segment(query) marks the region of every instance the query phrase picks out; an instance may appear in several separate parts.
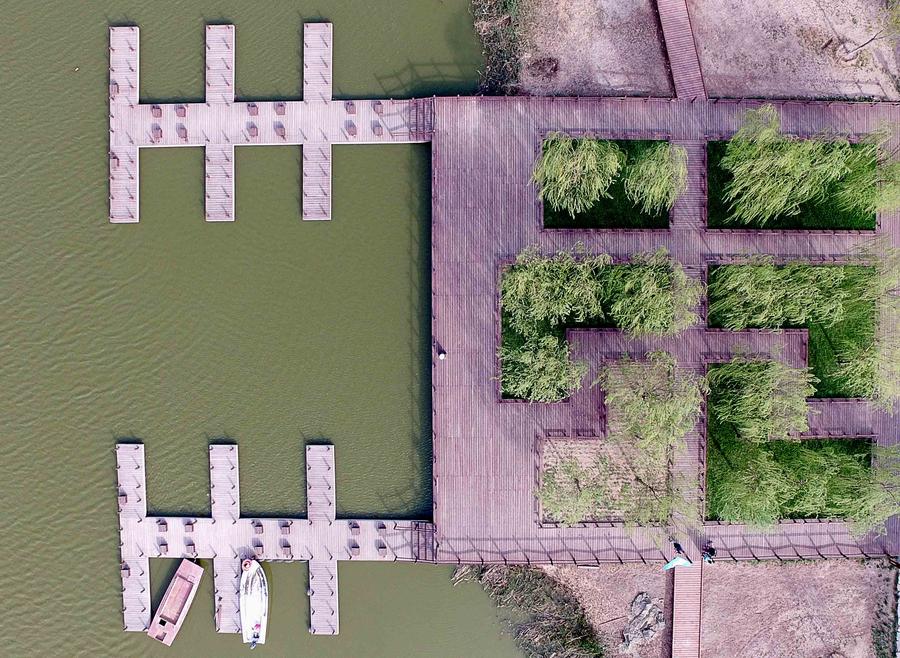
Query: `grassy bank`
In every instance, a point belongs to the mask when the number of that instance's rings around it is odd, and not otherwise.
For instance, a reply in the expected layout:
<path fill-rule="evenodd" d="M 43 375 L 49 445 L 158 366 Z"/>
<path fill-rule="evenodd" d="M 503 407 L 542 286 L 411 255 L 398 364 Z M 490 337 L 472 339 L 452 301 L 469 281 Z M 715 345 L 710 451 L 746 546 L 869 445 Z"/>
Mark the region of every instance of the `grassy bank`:
<path fill-rule="evenodd" d="M 508 620 L 518 645 L 527 656 L 534 658 L 601 658 L 604 654 L 603 648 L 587 620 L 583 609 L 571 591 L 539 569 L 528 567 L 509 567 L 499 566 L 483 567 L 465 566 L 458 568 L 453 577 L 454 582 L 470 580 L 480 583 L 498 607 L 506 610 L 509 614 Z"/>

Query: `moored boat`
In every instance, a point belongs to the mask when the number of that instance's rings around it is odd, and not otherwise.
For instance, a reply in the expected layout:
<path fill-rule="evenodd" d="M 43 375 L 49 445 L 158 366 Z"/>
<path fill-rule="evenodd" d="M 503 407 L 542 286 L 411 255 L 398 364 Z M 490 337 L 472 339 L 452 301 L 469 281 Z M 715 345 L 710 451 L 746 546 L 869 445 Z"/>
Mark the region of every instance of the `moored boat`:
<path fill-rule="evenodd" d="M 240 596 L 239 601 L 242 633 L 244 642 L 250 644 L 251 650 L 258 644 L 264 644 L 266 637 L 268 601 L 268 589 L 266 576 L 260 563 L 253 559 L 245 559 L 242 563 L 242 571 L 240 583 Z"/>
<path fill-rule="evenodd" d="M 168 646 L 172 644 L 188 612 L 193 600 L 203 573 L 203 568 L 187 559 L 183 559 L 168 586 L 155 615 L 147 631 L 148 635 Z"/>

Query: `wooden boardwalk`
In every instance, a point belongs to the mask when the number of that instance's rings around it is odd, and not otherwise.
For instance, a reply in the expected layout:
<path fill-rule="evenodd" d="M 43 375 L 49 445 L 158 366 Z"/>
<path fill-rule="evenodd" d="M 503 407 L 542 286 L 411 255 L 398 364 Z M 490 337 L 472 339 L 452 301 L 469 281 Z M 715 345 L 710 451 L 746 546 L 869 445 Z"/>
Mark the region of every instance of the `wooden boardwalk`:
<path fill-rule="evenodd" d="M 133 223 L 139 221 L 139 149 L 157 147 L 202 147 L 206 149 L 206 221 L 234 221 L 234 147 L 258 145 L 303 145 L 303 189 L 301 215 L 304 219 L 323 220 L 331 219 L 331 144 L 409 143 L 431 140 L 431 101 L 382 99 L 343 101 L 332 99 L 332 27 L 330 23 L 313 23 L 304 25 L 303 100 L 236 101 L 235 96 L 235 31 L 233 25 L 209 25 L 206 29 L 206 100 L 201 103 L 139 103 L 139 30 L 135 27 L 110 27 L 110 89 L 109 220 L 114 223 Z"/>
<path fill-rule="evenodd" d="M 701 623 L 702 583 L 703 564 L 699 562 L 691 566 L 674 567 L 673 617 L 672 628 L 672 658 L 697 658 L 700 654 Z"/>
<path fill-rule="evenodd" d="M 215 622 L 218 632 L 240 633 L 239 597 L 240 561 L 246 557 L 276 561 L 309 561 L 310 574 L 310 633 L 335 635 L 339 630 L 337 574 L 339 560 L 391 561 L 433 561 L 433 548 L 423 552 L 422 531 L 429 523 L 387 520 L 338 520 L 335 515 L 333 446 L 307 446 L 307 471 L 308 510 L 306 518 L 248 518 L 240 515 L 238 446 L 212 444 L 209 449 L 211 517 L 148 516 L 145 489 L 144 447 L 140 444 L 120 444 L 116 447 L 124 628 L 130 631 L 146 631 L 150 621 L 150 557 L 212 559 L 215 596 Z"/>
<path fill-rule="evenodd" d="M 435 345 L 446 352 L 446 358 L 433 360 L 434 512 L 439 562 L 582 563 L 662 560 L 669 539 L 656 527 L 629 531 L 614 524 L 588 524 L 570 529 L 541 525 L 534 496 L 539 463 L 539 441 L 549 436 L 602 437 L 603 412 L 597 392 L 587 389 L 558 404 L 526 404 L 500 401 L 497 381 L 498 301 L 497 281 L 501 265 L 527 246 L 536 245 L 547 253 L 583 244 L 587 250 L 626 259 L 632 253 L 667 247 L 692 276 L 702 276 L 709 265 L 753 253 L 766 253 L 782 259 L 805 258 L 824 263 L 838 262 L 872 239 L 872 231 L 715 231 L 706 229 L 705 141 L 729 137 L 739 128 L 743 112 L 759 103 L 652 99 L 438 98 L 434 100 L 432 249 L 433 329 Z M 608 137 L 669 137 L 686 147 L 689 167 L 688 188 L 673 210 L 669 230 L 543 230 L 541 204 L 528 180 L 543 135 L 550 130 L 589 131 Z M 570 331 L 573 352 L 593 363 L 628 352 L 639 354 L 649 349 L 670 349 L 686 368 L 729 357 L 742 344 L 753 343 L 760 352 L 778 348 L 781 357 L 800 366 L 806 362 L 806 332 L 744 334 L 696 328 L 672 339 L 629 341 L 617 331 Z M 775 102 L 787 132 L 810 136 L 827 129 L 862 136 L 883 123 L 900 123 L 899 104 Z M 772 542 L 796 542 L 800 555 L 896 553 L 900 545 L 893 520 L 885 537 L 853 541 L 844 523 L 790 524 L 771 532 Z M 694 558 L 705 536 L 715 537 L 722 559 L 750 557 L 739 538 L 745 537 L 754 554 L 774 558 L 786 554 L 780 547 L 765 552 L 760 535 L 739 527 L 712 525 L 682 544 Z M 813 402 L 813 410 L 834 406 L 843 416 L 814 414 L 813 428 L 858 419 L 842 436 L 869 427 L 863 421 L 874 412 L 866 401 L 849 410 L 845 403 Z M 896 442 L 898 427 L 895 417 L 878 415 L 877 442 Z M 701 445 L 685 460 L 684 469 L 696 468 L 701 505 L 705 446 Z M 879 231 L 897 243 L 896 214 L 880 217 Z"/>
<path fill-rule="evenodd" d="M 696 45 L 686 0 L 656 0 L 671 72 L 677 97 L 686 100 L 705 100 L 707 96 L 703 79 Z"/>

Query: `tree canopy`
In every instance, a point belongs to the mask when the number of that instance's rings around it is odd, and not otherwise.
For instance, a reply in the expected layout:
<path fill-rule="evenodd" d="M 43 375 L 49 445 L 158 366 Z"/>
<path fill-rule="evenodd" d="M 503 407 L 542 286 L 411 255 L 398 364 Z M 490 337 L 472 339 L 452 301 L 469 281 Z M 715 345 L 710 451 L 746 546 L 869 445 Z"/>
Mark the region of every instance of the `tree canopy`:
<path fill-rule="evenodd" d="M 687 152 L 682 146 L 674 146 L 667 142 L 658 142 L 640 150 L 634 160 L 628 163 L 625 170 L 624 186 L 627 197 L 636 205 L 642 208 L 646 213 L 651 214 L 672 208 L 679 195 L 684 191 L 687 174 Z"/>
<path fill-rule="evenodd" d="M 852 145 L 845 137 L 822 135 L 816 138 L 798 139 L 782 134 L 777 110 L 771 105 L 764 106 L 747 112 L 742 126 L 728 143 L 720 165 L 732 174 L 732 180 L 725 186 L 724 198 L 730 207 L 731 219 L 740 223 L 764 225 L 774 219 L 798 214 L 805 203 L 834 195 L 841 207 L 866 211 L 886 210 L 900 203 L 900 166 L 891 163 L 881 147 L 885 138 L 884 132 L 874 134 L 861 144 Z"/>
<path fill-rule="evenodd" d="M 542 151 L 535 165 L 532 178 L 538 189 L 539 197 L 550 204 L 557 210 L 567 210 L 572 216 L 586 210 L 607 193 L 609 187 L 618 175 L 625 162 L 625 155 L 614 142 L 586 137 L 577 139 L 559 131 L 547 135 L 542 145 Z"/>
<path fill-rule="evenodd" d="M 710 415 L 718 422 L 732 425 L 739 439 L 756 442 L 789 438 L 808 429 L 808 412 L 806 399 L 815 393 L 814 384 L 817 380 L 806 368 L 792 368 L 779 361 L 759 360 L 736 356 L 731 361 L 711 368 L 707 377 L 711 391 L 710 404 Z"/>

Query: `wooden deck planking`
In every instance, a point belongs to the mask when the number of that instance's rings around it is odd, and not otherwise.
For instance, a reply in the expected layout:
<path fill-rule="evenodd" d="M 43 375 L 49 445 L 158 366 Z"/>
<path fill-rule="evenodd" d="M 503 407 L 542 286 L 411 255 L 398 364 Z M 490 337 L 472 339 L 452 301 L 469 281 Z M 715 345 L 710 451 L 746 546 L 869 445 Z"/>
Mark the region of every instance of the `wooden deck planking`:
<path fill-rule="evenodd" d="M 337 560 L 333 559 L 310 560 L 309 566 L 310 608 L 310 633 L 318 635 L 334 635 L 339 633 L 338 582 L 338 571 Z"/>
<path fill-rule="evenodd" d="M 331 23 L 305 23 L 303 37 L 303 100 L 332 101 L 332 49 L 333 35 Z"/>
<path fill-rule="evenodd" d="M 209 445 L 211 518 L 224 523 L 235 523 L 240 517 L 240 494 L 238 450 L 236 445 Z"/>
<path fill-rule="evenodd" d="M 656 0 L 671 72 L 677 97 L 688 100 L 700 99 L 705 100 L 707 96 L 689 14 L 685 0 Z"/>
<path fill-rule="evenodd" d="M 241 628 L 239 597 L 241 572 L 240 561 L 229 555 L 213 557 L 214 597 L 214 618 L 216 631 L 220 633 L 241 633 Z"/>
<path fill-rule="evenodd" d="M 302 202 L 301 215 L 303 220 L 331 220 L 332 151 L 331 143 L 311 143 L 303 146 L 302 151 Z"/>
<path fill-rule="evenodd" d="M 110 207 L 109 218 L 112 223 L 133 223 L 138 221 L 139 198 L 138 175 L 138 149 L 133 143 L 116 139 L 114 133 L 122 115 L 128 115 L 139 102 L 139 29 L 135 27 L 110 27 L 109 32 L 110 43 L 109 52 L 109 109 L 110 131 L 109 174 L 109 197 Z"/>
<path fill-rule="evenodd" d="M 205 147 L 205 216 L 207 222 L 227 222 L 234 221 L 234 146 L 227 144 L 210 144 Z"/>
<path fill-rule="evenodd" d="M 330 524 L 336 519 L 335 479 L 333 446 L 328 445 L 311 445 L 306 447 L 306 478 L 308 519 L 313 522 L 325 522 Z"/>
<path fill-rule="evenodd" d="M 834 263 L 871 238 L 872 232 L 705 231 L 705 139 L 729 137 L 739 126 L 743 113 L 759 103 L 642 99 L 438 98 L 434 100 L 432 248 L 433 278 L 433 330 L 435 345 L 447 351 L 445 360 L 433 359 L 435 519 L 438 561 L 582 562 L 658 560 L 666 540 L 652 527 L 628 533 L 617 527 L 586 526 L 566 529 L 539 527 L 533 496 L 535 475 L 534 440 L 560 430 L 590 434 L 601 430 L 599 403 L 590 393 L 577 394 L 567 403 L 555 405 L 500 403 L 497 385 L 497 282 L 500 265 L 531 244 L 550 252 L 583 244 L 589 252 L 605 252 L 619 258 L 666 245 L 692 276 L 701 276 L 708 264 L 753 250 L 784 258 L 803 257 Z M 528 178 L 543 135 L 553 129 L 637 138 L 670 135 L 689 150 L 688 190 L 673 211 L 672 228 L 660 231 L 542 231 L 541 208 Z M 782 334 L 759 332 L 754 336 L 692 329 L 670 341 L 633 342 L 631 351 L 665 347 L 678 353 L 688 368 L 730 356 L 736 346 L 750 342 L 760 354 L 781 348 L 780 357 L 796 365 L 806 365 L 807 341 L 803 331 Z M 863 134 L 870 125 L 899 119 L 898 104 L 803 104 L 775 103 L 794 133 L 809 136 L 834 127 L 851 135 Z M 610 358 L 623 351 L 614 332 L 568 332 L 576 355 L 593 349 L 596 357 Z M 690 459 L 703 474 L 702 445 L 691 446 Z M 795 528 L 797 541 L 802 541 L 803 528 Z"/>
<path fill-rule="evenodd" d="M 143 523 L 147 510 L 145 475 L 145 462 L 143 444 L 119 444 L 116 448 L 117 476 L 117 493 L 120 534 L 120 574 L 122 579 L 123 617 L 124 630 L 144 632 L 149 628 L 151 616 L 149 554 L 144 550 L 144 546 L 133 542 L 129 530 L 132 525 Z"/>
<path fill-rule="evenodd" d="M 233 104 L 235 97 L 235 72 L 234 65 L 235 61 L 234 50 L 235 46 L 234 25 L 206 25 L 206 73 L 205 78 L 206 100 L 207 104 Z"/>
<path fill-rule="evenodd" d="M 674 567 L 674 581 L 672 643 L 672 658 L 700 658 L 702 586 L 702 562 L 691 566 Z"/>

